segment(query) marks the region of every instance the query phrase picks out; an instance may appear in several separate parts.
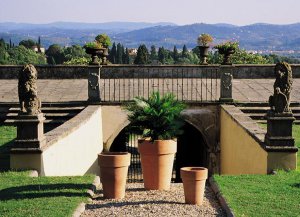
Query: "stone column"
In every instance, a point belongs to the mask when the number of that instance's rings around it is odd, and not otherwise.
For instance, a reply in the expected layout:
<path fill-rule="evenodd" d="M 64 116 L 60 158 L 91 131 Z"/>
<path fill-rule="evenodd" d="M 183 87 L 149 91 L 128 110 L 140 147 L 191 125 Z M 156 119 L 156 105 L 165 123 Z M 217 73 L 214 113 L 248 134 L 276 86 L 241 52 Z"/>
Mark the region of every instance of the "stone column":
<path fill-rule="evenodd" d="M 101 67 L 100 65 L 98 66 L 88 66 L 88 99 L 89 103 L 98 103 L 101 101 L 100 84 L 100 73 Z"/>
<path fill-rule="evenodd" d="M 292 136 L 292 126 L 295 119 L 293 115 L 291 112 L 287 113 L 276 113 L 272 111 L 269 111 L 266 117 L 267 117 L 267 133 L 265 137 L 265 142 L 267 146 L 281 146 L 293 147 L 295 143 L 294 139 Z"/>
<path fill-rule="evenodd" d="M 220 86 L 220 97 L 219 101 L 224 102 L 233 102 L 232 94 L 232 90 L 233 70 L 234 66 L 230 65 L 221 65 L 220 68 L 221 77 Z"/>

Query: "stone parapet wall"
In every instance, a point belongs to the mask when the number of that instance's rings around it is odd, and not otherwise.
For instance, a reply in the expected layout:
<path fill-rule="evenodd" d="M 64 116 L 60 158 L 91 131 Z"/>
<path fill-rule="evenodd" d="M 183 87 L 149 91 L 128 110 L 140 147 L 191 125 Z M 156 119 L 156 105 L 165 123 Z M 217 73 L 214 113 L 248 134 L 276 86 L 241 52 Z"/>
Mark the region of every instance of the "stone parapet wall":
<path fill-rule="evenodd" d="M 206 66 L 198 65 L 108 65 L 106 66 L 102 66 L 101 71 L 101 75 L 103 78 L 112 77 L 116 77 L 137 78 L 142 76 L 151 77 L 176 77 L 178 76 L 186 78 L 193 77 L 206 77 L 219 78 L 221 74 L 216 73 L 219 69 L 219 65 L 210 65 Z M 36 67 L 38 71 L 38 79 L 84 79 L 88 77 L 89 67 L 98 67 L 96 66 L 81 66 L 59 65 L 41 65 Z M 243 79 L 248 78 L 253 79 L 274 78 L 273 74 L 275 65 L 252 65 L 234 65 L 233 74 L 233 79 Z M 0 65 L 0 79 L 17 79 L 19 70 L 21 70 L 22 66 Z M 292 65 L 294 79 L 295 78 L 300 78 L 300 64 Z"/>
<path fill-rule="evenodd" d="M 34 169 L 38 171 L 40 176 L 72 176 L 83 175 L 89 173 L 91 173 L 99 175 L 100 169 L 98 165 L 98 154 L 102 152 L 103 148 L 102 119 L 102 115 L 101 106 L 89 106 L 73 118 L 51 131 L 45 134 L 47 144 L 42 148 L 41 153 L 33 153 L 29 151 L 20 153 L 11 153 L 11 169 Z"/>

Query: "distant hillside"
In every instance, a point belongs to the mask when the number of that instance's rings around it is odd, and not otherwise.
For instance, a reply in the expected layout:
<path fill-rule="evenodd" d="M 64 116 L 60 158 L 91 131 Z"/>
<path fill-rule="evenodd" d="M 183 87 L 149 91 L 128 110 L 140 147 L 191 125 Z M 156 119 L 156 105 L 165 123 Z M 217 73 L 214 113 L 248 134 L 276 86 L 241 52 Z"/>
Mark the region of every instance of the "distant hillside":
<path fill-rule="evenodd" d="M 190 48 L 196 47 L 196 39 L 199 34 L 204 33 L 210 33 L 215 39 L 214 43 L 218 43 L 222 41 L 234 39 L 240 41 L 241 47 L 250 50 L 300 50 L 300 23 L 285 25 L 274 25 L 262 23 L 244 26 L 236 26 L 222 23 L 218 24 L 206 24 L 202 23 L 196 24 L 179 26 L 172 23 L 142 23 L 122 22 L 100 23 L 75 23 L 59 22 L 47 24 L 27 24 L 5 23 L 0 23 L 0 37 L 8 41 L 12 39 L 13 43 L 18 44 L 20 40 L 31 38 L 37 40 L 38 36 L 41 36 L 43 45 L 47 47 L 51 44 L 55 43 L 67 46 L 74 44 L 82 44 L 93 39 L 96 35 L 104 32 L 110 35 L 113 41 L 120 42 L 129 47 L 137 47 L 143 43 L 147 45 L 165 46 L 167 48 L 172 48 L 175 44 L 179 49 L 185 44 Z"/>
<path fill-rule="evenodd" d="M 218 43 L 224 41 L 233 39 L 239 41 L 242 48 L 253 50 L 300 50 L 300 23 L 296 24 L 285 25 L 255 24 L 241 27 L 237 26 L 220 24 L 210 25 L 212 24 L 196 24 L 181 26 L 160 26 L 137 30 L 129 32 L 116 34 L 115 40 L 123 41 L 126 45 L 136 47 L 139 43 L 162 45 L 169 47 L 176 45 L 181 46 L 185 43 L 190 49 L 196 45 L 196 39 L 199 34 L 204 33 L 210 33 L 215 39 L 214 43 Z"/>

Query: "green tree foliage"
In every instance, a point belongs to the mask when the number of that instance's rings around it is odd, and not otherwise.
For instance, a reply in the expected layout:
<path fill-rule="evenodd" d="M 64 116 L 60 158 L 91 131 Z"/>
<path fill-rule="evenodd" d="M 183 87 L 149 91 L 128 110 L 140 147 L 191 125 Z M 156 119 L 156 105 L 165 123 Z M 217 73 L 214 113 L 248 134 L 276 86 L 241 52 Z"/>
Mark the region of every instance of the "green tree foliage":
<path fill-rule="evenodd" d="M 37 42 L 36 42 L 31 39 L 26 39 L 28 40 L 23 40 L 19 42 L 19 45 L 23 45 L 25 47 L 29 49 L 34 48 L 32 47 L 37 46 Z"/>
<path fill-rule="evenodd" d="M 140 45 L 137 51 L 137 55 L 134 61 L 134 64 L 145 64 L 149 63 L 149 53 L 147 48 L 146 45 L 142 44 L 143 45 Z"/>
<path fill-rule="evenodd" d="M 275 64 L 279 62 L 286 62 L 292 64 L 300 64 L 300 59 L 295 58 L 291 57 L 283 56 L 279 56 L 275 54 L 270 54 L 268 55 L 264 55 L 264 59 L 265 57 L 270 63 L 274 63 Z"/>
<path fill-rule="evenodd" d="M 61 46 L 57 44 L 53 44 L 53 45 L 48 46 L 50 47 L 46 50 L 47 60 L 48 64 L 61 64 L 65 61 L 64 60 L 63 50 Z"/>
<path fill-rule="evenodd" d="M 75 59 L 86 58 L 90 58 L 90 57 L 80 45 L 72 45 L 71 47 L 67 47 L 63 49 L 62 48 L 62 53 L 64 62 L 70 61 L 71 60 L 75 58 Z"/>
<path fill-rule="evenodd" d="M 90 61 L 90 56 L 89 58 L 85 57 L 75 57 L 70 60 L 63 63 L 63 64 L 68 65 L 88 65 Z"/>
<path fill-rule="evenodd" d="M 130 64 L 130 57 L 129 52 L 127 47 L 125 50 L 124 52 L 124 46 L 122 46 L 124 54 L 123 55 L 123 64 Z"/>
<path fill-rule="evenodd" d="M 178 62 L 179 56 L 178 50 L 177 50 L 176 46 L 174 46 L 173 51 L 173 55 L 172 56 L 175 63 Z"/>
<path fill-rule="evenodd" d="M 9 56 L 8 61 L 9 64 L 20 65 L 32 63 L 30 64 L 46 64 L 45 57 L 43 54 L 37 53 L 34 51 L 30 49 L 28 49 L 22 45 L 20 46 L 14 47 L 9 49 L 8 52 Z"/>
<path fill-rule="evenodd" d="M 123 62 L 124 47 L 119 43 L 118 42 L 117 47 L 116 60 L 116 64 L 122 64 Z"/>
<path fill-rule="evenodd" d="M 188 51 L 186 45 L 184 45 L 183 48 L 181 56 L 183 58 L 188 58 Z"/>
<path fill-rule="evenodd" d="M 158 59 L 158 55 L 157 54 L 155 45 L 152 45 L 150 51 L 150 60 L 153 61 Z"/>
<path fill-rule="evenodd" d="M 166 60 L 167 56 L 166 58 L 167 55 L 165 50 L 164 47 L 159 47 L 158 52 L 158 59 L 160 63 L 165 64 Z"/>
<path fill-rule="evenodd" d="M 231 58 L 233 64 L 266 64 L 273 63 L 262 55 L 249 53 L 245 50 L 243 49 L 237 48 L 235 53 L 234 53 Z M 209 52 L 208 61 L 209 63 L 214 64 L 221 64 L 224 57 L 217 52 Z"/>
<path fill-rule="evenodd" d="M 116 64 L 116 60 L 117 50 L 115 42 L 114 42 L 112 46 L 112 49 L 110 50 L 109 57 L 108 56 L 109 61 L 113 64 Z"/>

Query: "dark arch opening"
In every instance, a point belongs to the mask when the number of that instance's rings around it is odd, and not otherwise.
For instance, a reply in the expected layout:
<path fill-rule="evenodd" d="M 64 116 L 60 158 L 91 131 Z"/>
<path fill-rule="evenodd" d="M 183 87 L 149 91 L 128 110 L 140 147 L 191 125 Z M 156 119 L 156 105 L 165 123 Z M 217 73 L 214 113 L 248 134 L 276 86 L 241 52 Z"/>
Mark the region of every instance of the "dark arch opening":
<path fill-rule="evenodd" d="M 200 131 L 190 124 L 186 122 L 183 128 L 184 133 L 177 138 L 177 148 L 175 169 L 176 171 L 176 177 L 175 181 L 177 182 L 181 182 L 180 173 L 180 168 L 182 167 L 191 166 L 204 167 L 208 168 L 209 164 L 209 155 L 207 145 Z"/>

